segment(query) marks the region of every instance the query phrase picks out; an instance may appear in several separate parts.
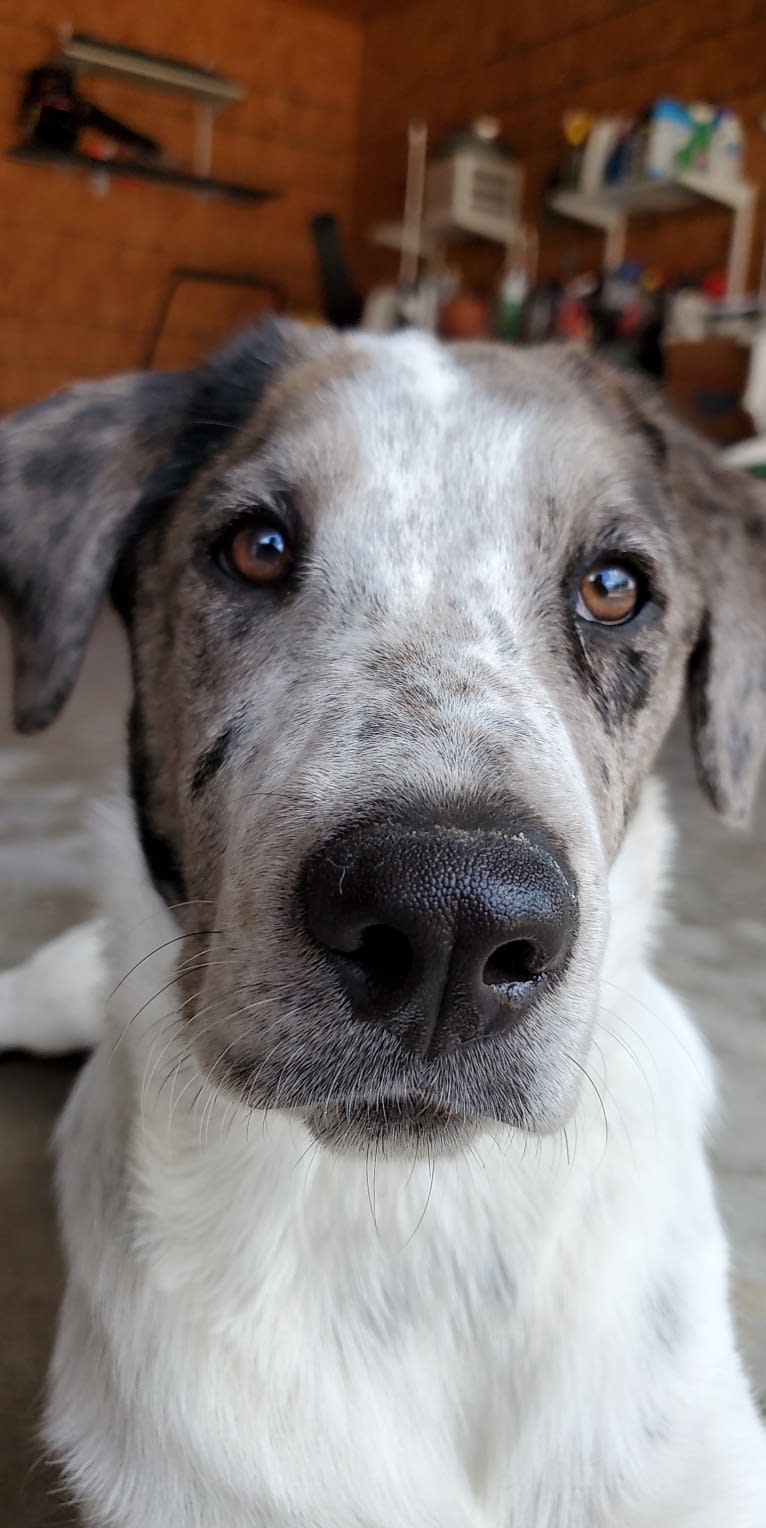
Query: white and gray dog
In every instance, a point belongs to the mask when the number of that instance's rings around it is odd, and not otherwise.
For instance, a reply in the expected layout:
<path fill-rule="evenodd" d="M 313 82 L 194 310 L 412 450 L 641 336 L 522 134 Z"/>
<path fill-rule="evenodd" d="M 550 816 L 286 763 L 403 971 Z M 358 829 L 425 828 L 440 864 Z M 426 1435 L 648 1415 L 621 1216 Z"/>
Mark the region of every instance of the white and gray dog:
<path fill-rule="evenodd" d="M 766 738 L 766 516 L 759 490 L 618 375 L 578 351 L 439 346 L 423 336 L 343 337 L 278 324 L 250 333 L 199 372 L 83 385 L 7 420 L 1 430 L 3 589 L 14 635 L 17 725 L 42 728 L 65 701 L 102 596 L 109 588 L 129 635 L 135 690 L 129 733 L 133 806 L 105 830 L 105 921 L 65 937 L 5 982 L 4 999 L 33 1043 L 98 1039 L 58 1130 L 58 1192 L 69 1275 L 51 1374 L 45 1433 L 89 1525 L 137 1528 L 762 1528 L 766 1520 L 766 1445 L 736 1350 L 727 1296 L 727 1256 L 702 1143 L 713 1097 L 709 1059 L 691 1023 L 646 965 L 666 832 L 658 789 L 644 783 L 686 683 L 701 784 L 730 819 L 746 819 Z"/>

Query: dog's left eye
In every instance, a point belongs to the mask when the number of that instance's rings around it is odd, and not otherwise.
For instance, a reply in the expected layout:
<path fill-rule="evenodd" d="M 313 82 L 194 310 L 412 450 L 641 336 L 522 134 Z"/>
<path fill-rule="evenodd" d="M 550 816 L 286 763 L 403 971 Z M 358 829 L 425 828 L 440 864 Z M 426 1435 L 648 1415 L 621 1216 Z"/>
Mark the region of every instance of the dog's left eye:
<path fill-rule="evenodd" d="M 581 619 L 605 625 L 621 625 L 632 619 L 638 612 L 643 602 L 642 580 L 639 574 L 627 564 L 609 561 L 593 566 L 580 581 L 577 599 L 577 614 Z"/>
<path fill-rule="evenodd" d="M 288 534 L 276 518 L 264 512 L 230 529 L 216 545 L 215 558 L 224 571 L 252 585 L 273 585 L 285 579 L 294 566 L 294 553 Z"/>

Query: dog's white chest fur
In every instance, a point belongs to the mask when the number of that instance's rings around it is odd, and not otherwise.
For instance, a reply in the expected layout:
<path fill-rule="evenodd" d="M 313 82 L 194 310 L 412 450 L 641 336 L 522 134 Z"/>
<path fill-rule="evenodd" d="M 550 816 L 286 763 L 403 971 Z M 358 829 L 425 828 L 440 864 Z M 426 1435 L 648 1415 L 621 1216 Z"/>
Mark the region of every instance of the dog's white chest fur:
<path fill-rule="evenodd" d="M 528 1138 L 507 1130 L 477 1139 L 475 1150 L 455 1159 L 411 1162 L 337 1157 L 315 1147 L 300 1120 L 274 1112 L 267 1120 L 213 1094 L 185 1053 L 172 982 L 175 942 L 137 967 L 112 999 L 110 1029 L 82 1076 L 59 1132 L 59 1185 L 70 1272 L 53 1372 L 47 1431 L 97 1523 L 136 1528 L 608 1528 L 760 1528 L 766 1507 L 764 1447 L 733 1344 L 725 1297 L 725 1252 L 700 1141 L 711 1094 L 707 1056 L 676 1002 L 645 970 L 642 955 L 662 822 L 654 792 L 649 792 L 612 879 L 613 925 L 591 1063 L 576 1116 L 560 1137 Z M 120 839 L 123 895 L 112 916 L 115 976 L 178 933 L 144 879 L 137 851 Z"/>

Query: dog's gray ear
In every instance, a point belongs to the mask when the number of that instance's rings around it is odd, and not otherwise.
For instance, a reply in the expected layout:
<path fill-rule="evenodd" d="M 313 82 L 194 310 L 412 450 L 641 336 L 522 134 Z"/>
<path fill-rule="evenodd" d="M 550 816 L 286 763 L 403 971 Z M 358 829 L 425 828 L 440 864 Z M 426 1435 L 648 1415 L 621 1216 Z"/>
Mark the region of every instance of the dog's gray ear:
<path fill-rule="evenodd" d="M 688 668 L 688 695 L 693 747 L 700 782 L 719 812 L 733 823 L 746 824 L 751 812 L 766 745 L 766 493 L 758 482 L 741 471 L 728 467 L 718 453 L 686 428 L 672 424 L 668 427 L 665 473 L 675 502 L 680 505 L 703 597 L 703 613 Z"/>
<path fill-rule="evenodd" d="M 14 668 L 14 718 L 19 731 L 34 732 L 54 720 L 73 686 L 93 622 L 123 550 L 251 411 L 285 348 L 277 324 L 268 323 L 239 337 L 197 372 L 125 375 L 102 382 L 79 384 L 0 421 L 0 601 L 10 621 Z"/>
<path fill-rule="evenodd" d="M 95 383 L 77 384 L 0 422 L 0 594 L 10 622 L 14 673 L 14 718 L 19 731 L 32 732 L 45 726 L 57 715 L 74 682 L 87 638 L 122 547 L 131 536 L 146 484 L 178 426 L 189 390 L 188 375 L 133 374 Z"/>
<path fill-rule="evenodd" d="M 675 511 L 686 550 L 689 605 L 696 613 L 688 671 L 688 693 L 693 747 L 700 784 L 718 811 L 733 824 L 748 821 L 766 747 L 766 488 L 744 472 L 728 466 L 717 449 L 674 417 L 666 399 L 657 389 L 630 374 L 615 370 L 576 345 L 567 348 L 562 363 L 582 388 L 618 419 L 621 428 L 641 443 Z"/>

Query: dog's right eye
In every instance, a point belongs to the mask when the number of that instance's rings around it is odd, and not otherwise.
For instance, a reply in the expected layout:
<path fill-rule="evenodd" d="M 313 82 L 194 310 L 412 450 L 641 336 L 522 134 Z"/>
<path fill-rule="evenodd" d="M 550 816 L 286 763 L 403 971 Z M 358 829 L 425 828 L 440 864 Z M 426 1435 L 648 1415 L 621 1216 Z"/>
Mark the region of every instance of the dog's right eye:
<path fill-rule="evenodd" d="M 579 588 L 577 602 L 577 613 L 582 620 L 606 626 L 625 625 L 636 614 L 642 603 L 642 590 L 640 576 L 628 563 L 607 559 L 589 570 L 582 579 Z"/>
<path fill-rule="evenodd" d="M 294 552 L 288 533 L 275 516 L 265 511 L 240 521 L 228 529 L 213 548 L 214 560 L 226 573 L 253 586 L 274 585 L 284 580 L 292 570 L 294 563 Z"/>

